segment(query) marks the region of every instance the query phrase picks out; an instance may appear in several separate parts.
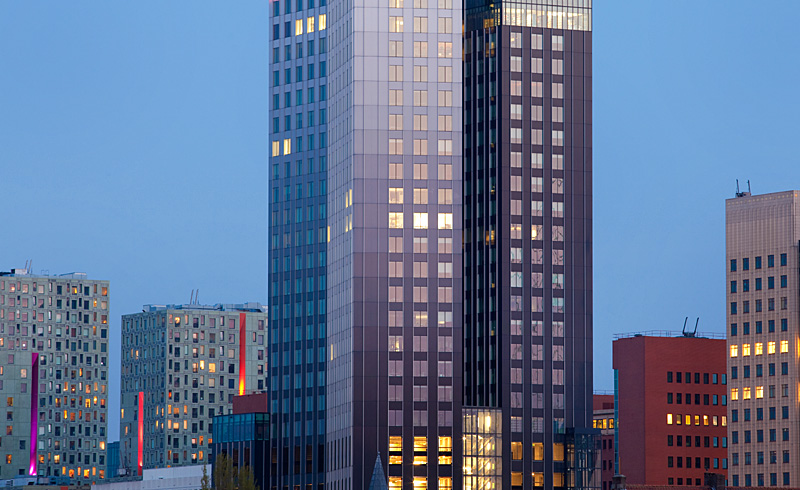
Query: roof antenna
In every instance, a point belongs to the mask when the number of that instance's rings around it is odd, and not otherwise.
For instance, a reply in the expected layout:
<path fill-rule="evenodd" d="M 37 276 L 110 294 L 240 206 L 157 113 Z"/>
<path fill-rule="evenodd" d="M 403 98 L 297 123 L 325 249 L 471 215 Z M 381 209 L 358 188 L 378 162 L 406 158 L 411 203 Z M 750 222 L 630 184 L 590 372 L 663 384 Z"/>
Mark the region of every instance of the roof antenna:
<path fill-rule="evenodd" d="M 736 179 L 736 195 L 738 198 L 740 194 L 739 179 Z"/>
<path fill-rule="evenodd" d="M 751 194 L 750 182 L 748 178 L 747 185 L 748 183 L 748 194 Z"/>
<path fill-rule="evenodd" d="M 190 299 L 189 303 L 190 305 L 193 304 L 194 293 L 194 289 L 193 288 L 190 295 Z"/>
<path fill-rule="evenodd" d="M 688 321 L 688 315 L 685 319 L 684 325 L 682 331 L 682 335 L 685 336 L 686 336 L 686 328 Z"/>
<path fill-rule="evenodd" d="M 196 291 L 195 296 L 195 304 L 198 305 L 199 305 L 199 287 Z"/>

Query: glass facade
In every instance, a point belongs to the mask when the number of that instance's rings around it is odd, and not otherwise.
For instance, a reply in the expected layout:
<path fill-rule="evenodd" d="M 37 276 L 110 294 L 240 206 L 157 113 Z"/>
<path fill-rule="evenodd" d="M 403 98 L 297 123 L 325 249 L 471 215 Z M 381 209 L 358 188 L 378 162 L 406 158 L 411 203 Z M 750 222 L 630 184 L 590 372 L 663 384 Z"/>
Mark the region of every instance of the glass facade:
<path fill-rule="evenodd" d="M 270 3 L 272 30 L 271 41 L 270 132 L 271 138 L 269 228 L 269 254 L 270 370 L 267 382 L 270 395 L 273 430 L 271 457 L 278 462 L 278 467 L 299 470 L 273 473 L 270 486 L 279 488 L 316 486 L 324 483 L 324 467 L 326 374 L 325 369 L 326 352 L 327 226 L 328 74 L 329 70 L 327 0 L 277 0 Z M 311 466 L 305 464 L 309 446 L 313 455 Z"/>
<path fill-rule="evenodd" d="M 464 406 L 502 409 L 502 454 L 512 456 L 504 459 L 502 488 L 572 487 L 581 483 L 566 453 L 570 445 L 569 431 L 591 429 L 592 409 L 592 264 L 591 19 L 590 2 L 498 2 L 468 2 L 464 40 L 464 314 Z"/>

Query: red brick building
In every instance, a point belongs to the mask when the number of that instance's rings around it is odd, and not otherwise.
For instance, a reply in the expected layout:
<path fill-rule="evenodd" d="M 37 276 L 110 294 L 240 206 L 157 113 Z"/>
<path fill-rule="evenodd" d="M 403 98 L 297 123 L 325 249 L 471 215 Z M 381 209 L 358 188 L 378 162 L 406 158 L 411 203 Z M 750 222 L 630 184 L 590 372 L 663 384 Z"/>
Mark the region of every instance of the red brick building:
<path fill-rule="evenodd" d="M 614 464 L 615 459 L 614 442 L 615 425 L 614 408 L 614 396 L 609 394 L 594 394 L 593 399 L 593 428 L 601 430 L 601 468 L 602 490 L 610 490 L 613 477 L 615 473 Z"/>
<path fill-rule="evenodd" d="M 644 333 L 619 338 L 613 342 L 613 365 L 615 372 L 618 407 L 617 431 L 618 435 L 619 472 L 627 477 L 629 484 L 696 486 L 702 485 L 705 471 L 727 475 L 727 406 L 726 343 L 724 339 L 679 336 L 665 337 Z"/>

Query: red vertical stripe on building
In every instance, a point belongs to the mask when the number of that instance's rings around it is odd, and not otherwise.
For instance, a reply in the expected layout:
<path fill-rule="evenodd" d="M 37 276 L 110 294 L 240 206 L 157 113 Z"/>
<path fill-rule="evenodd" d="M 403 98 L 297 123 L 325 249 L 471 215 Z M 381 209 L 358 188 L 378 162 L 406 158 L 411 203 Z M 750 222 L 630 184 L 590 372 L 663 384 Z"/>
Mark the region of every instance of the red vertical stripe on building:
<path fill-rule="evenodd" d="M 239 342 L 239 395 L 244 395 L 246 386 L 246 345 L 247 341 L 246 336 L 246 313 L 240 313 Z"/>
<path fill-rule="evenodd" d="M 137 467 L 137 473 L 140 477 L 143 473 L 143 457 L 144 435 L 144 426 L 143 422 L 144 416 L 144 392 L 139 392 L 138 397 L 138 412 L 137 416 L 138 422 L 138 444 Z"/>

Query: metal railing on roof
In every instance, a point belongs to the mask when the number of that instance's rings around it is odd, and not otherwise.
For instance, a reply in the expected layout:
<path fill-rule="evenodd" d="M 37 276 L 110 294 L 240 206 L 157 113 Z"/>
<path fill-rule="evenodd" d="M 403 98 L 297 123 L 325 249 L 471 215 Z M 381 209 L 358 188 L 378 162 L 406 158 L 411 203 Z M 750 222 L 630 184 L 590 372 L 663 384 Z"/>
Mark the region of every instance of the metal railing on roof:
<path fill-rule="evenodd" d="M 644 331 L 624 333 L 618 333 L 613 335 L 613 340 L 637 337 L 659 337 L 680 338 L 684 337 L 689 338 L 720 339 L 725 340 L 727 334 L 715 332 L 698 332 L 692 336 L 685 335 L 681 332 L 676 331 L 658 330 L 647 330 L 649 331 Z"/>

